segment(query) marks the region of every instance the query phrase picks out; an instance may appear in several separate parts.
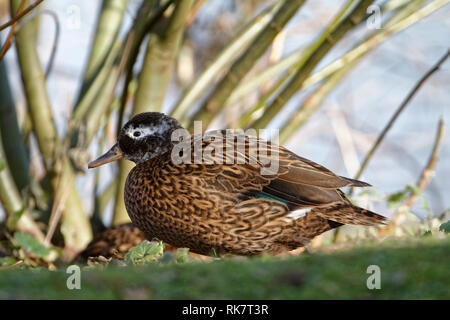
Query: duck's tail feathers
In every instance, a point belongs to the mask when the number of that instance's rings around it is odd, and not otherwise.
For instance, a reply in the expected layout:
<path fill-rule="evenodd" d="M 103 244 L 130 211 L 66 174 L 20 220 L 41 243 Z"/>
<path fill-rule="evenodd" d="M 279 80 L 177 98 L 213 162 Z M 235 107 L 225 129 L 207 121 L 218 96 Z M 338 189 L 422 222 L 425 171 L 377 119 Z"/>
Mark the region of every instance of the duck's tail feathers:
<path fill-rule="evenodd" d="M 311 212 L 323 218 L 344 224 L 362 225 L 369 226 L 374 226 L 380 224 L 385 224 L 386 217 L 380 215 L 369 210 L 364 209 L 353 205 L 349 203 L 342 202 L 338 203 L 333 203 L 325 206 L 314 208 Z"/>
<path fill-rule="evenodd" d="M 344 177 L 340 176 L 340 178 L 341 178 L 348 182 L 348 185 L 346 186 L 361 187 L 369 187 L 373 186 L 368 183 L 358 180 Z"/>

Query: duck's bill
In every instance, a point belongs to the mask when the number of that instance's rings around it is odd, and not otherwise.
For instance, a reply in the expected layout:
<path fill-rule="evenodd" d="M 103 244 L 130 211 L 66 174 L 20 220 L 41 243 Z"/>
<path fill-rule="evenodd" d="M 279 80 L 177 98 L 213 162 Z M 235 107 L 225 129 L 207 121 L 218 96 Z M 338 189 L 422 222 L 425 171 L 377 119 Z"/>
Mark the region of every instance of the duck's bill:
<path fill-rule="evenodd" d="M 111 149 L 101 156 L 88 164 L 88 168 L 94 168 L 110 162 L 112 162 L 123 158 L 124 154 L 120 149 L 118 145 L 118 143 L 116 143 Z"/>

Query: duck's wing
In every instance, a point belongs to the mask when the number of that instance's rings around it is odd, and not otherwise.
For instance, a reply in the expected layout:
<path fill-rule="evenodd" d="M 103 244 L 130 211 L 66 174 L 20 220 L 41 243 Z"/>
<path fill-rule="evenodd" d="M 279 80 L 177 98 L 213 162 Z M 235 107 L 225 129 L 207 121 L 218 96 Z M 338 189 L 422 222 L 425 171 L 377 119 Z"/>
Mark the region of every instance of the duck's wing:
<path fill-rule="evenodd" d="M 323 218 L 342 223 L 373 225 L 384 222 L 385 217 L 353 205 L 339 188 L 350 186 L 359 187 L 365 187 L 371 185 L 358 180 L 338 176 L 326 168 L 305 158 L 301 157 L 281 146 L 276 145 L 259 138 L 245 135 L 232 140 L 223 138 L 226 132 L 222 130 L 220 131 L 209 132 L 208 138 L 202 140 L 202 149 L 212 163 L 215 161 L 223 164 L 206 166 L 204 170 L 213 174 L 215 183 L 225 192 L 240 193 L 244 201 L 246 196 L 253 198 L 267 198 L 271 200 L 282 202 L 291 210 L 302 209 L 310 209 L 310 212 Z M 222 153 L 215 152 L 222 147 Z M 193 141 L 199 141 L 197 136 Z M 226 163 L 227 159 L 231 163 Z"/>

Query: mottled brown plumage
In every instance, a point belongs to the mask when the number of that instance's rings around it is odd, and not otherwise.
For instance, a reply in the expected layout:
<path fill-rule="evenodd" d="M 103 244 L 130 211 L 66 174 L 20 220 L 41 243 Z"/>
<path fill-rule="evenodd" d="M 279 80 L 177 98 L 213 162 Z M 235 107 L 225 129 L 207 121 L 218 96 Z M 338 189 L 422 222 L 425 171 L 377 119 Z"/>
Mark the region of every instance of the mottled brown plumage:
<path fill-rule="evenodd" d="M 123 224 L 109 228 L 97 235 L 89 244 L 84 251 L 81 252 L 78 256 L 86 261 L 90 257 L 102 256 L 106 258 L 118 257 L 121 258 L 132 248 L 147 238 L 145 234 L 131 223 Z"/>
<path fill-rule="evenodd" d="M 361 187 L 369 185 L 363 182 L 338 176 L 327 169 L 284 148 L 250 136 L 233 139 L 219 139 L 227 133 L 223 131 L 210 132 L 209 137 L 194 136 L 179 156 L 193 161 L 196 147 L 202 146 L 205 156 L 201 163 L 179 163 L 174 160 L 173 144 L 170 138 L 173 131 L 181 127 L 175 120 L 159 113 L 148 113 L 139 115 L 128 122 L 121 131 L 118 144 L 110 152 L 89 165 L 93 167 L 117 158 L 121 154 L 137 163 L 128 176 L 125 187 L 125 204 L 132 222 L 149 236 L 155 237 L 175 247 L 186 247 L 195 253 L 208 254 L 213 251 L 219 254 L 227 253 L 249 255 L 260 254 L 264 252 L 276 254 L 303 246 L 319 234 L 343 224 L 375 225 L 384 221 L 384 217 L 353 205 L 338 188 L 349 186 Z M 272 171 L 273 159 L 278 159 L 278 169 Z M 265 146 L 268 152 L 261 154 Z M 139 150 L 134 154 L 133 149 Z"/>
<path fill-rule="evenodd" d="M 89 261 L 89 258 L 95 258 L 101 256 L 107 259 L 114 258 L 123 259 L 128 251 L 143 241 L 146 240 L 152 241 L 157 239 L 149 236 L 131 223 L 125 223 L 119 225 L 110 227 L 97 234 L 84 250 L 78 254 L 76 259 L 82 261 Z M 178 248 L 165 243 L 164 246 L 164 252 L 176 252 Z M 188 254 L 193 258 L 203 260 L 208 257 L 190 252 Z"/>

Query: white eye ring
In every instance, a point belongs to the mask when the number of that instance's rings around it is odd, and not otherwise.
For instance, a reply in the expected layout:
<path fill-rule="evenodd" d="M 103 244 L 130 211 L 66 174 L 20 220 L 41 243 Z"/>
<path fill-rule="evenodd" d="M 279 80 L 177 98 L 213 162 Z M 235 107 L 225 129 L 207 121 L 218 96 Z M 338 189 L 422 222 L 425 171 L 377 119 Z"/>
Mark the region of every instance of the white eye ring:
<path fill-rule="evenodd" d="M 135 128 L 130 128 L 125 132 L 127 136 L 128 136 L 133 139 L 142 139 L 147 136 L 154 134 L 156 132 L 151 128 L 142 127 L 139 127 Z"/>

